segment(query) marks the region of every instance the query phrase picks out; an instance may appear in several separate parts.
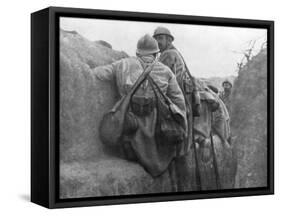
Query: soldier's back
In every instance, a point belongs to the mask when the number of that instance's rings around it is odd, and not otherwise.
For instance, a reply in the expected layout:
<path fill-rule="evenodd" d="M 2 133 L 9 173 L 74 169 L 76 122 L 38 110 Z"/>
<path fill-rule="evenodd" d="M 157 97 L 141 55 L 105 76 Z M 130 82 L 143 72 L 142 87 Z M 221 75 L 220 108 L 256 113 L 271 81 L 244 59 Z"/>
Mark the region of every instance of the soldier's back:
<path fill-rule="evenodd" d="M 148 64 L 144 65 L 141 62 L 137 57 L 132 57 L 124 59 L 123 59 L 118 62 L 116 66 L 117 71 L 116 72 L 116 79 L 117 85 L 121 94 L 122 95 L 127 93 L 131 88 L 139 77 L 143 72 Z M 168 87 L 169 81 L 172 78 L 173 74 L 169 68 L 160 62 L 158 60 L 153 67 L 152 72 L 151 70 L 150 75 L 164 93 L 166 92 Z M 139 90 L 138 89 L 138 94 L 145 94 L 147 90 L 146 89 L 150 89 L 150 94 L 152 90 L 152 89 L 147 87 L 148 83 L 147 79 L 141 86 Z"/>

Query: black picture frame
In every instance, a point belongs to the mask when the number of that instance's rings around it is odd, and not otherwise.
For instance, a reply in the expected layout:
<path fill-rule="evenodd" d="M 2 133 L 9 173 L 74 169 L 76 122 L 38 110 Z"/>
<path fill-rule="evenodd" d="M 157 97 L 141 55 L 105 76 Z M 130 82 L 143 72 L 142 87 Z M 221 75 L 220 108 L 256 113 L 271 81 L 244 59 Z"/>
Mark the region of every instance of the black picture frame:
<path fill-rule="evenodd" d="M 86 9 L 50 7 L 31 14 L 31 201 L 48 208 L 58 208 L 101 205 L 164 201 L 202 199 L 211 198 L 230 197 L 274 194 L 274 21 L 207 17 L 164 14 L 147 13 L 116 11 Z M 68 17 L 93 18 L 135 21 L 163 22 L 174 23 L 207 25 L 237 27 L 258 28 L 263 28 L 267 29 L 268 46 L 267 45 L 268 57 L 268 102 L 267 106 L 268 110 L 268 156 L 267 154 L 268 162 L 268 186 L 263 188 L 228 189 L 230 190 L 212 191 L 182 192 L 165 194 L 133 195 L 104 197 L 61 199 L 59 197 L 59 99 L 59 16 Z"/>

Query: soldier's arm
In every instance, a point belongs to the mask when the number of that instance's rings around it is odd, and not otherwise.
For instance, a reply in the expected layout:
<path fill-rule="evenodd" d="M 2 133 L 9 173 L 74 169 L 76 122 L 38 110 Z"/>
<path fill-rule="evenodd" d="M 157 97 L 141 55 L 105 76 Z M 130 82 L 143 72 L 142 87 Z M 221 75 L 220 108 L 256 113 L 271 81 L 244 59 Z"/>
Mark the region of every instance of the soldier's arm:
<path fill-rule="evenodd" d="M 165 65 L 168 66 L 173 73 L 176 74 L 175 56 L 171 54 L 173 53 L 170 52 L 163 52 L 165 53 L 161 54 L 160 59 L 159 58 L 160 62 L 161 62 Z"/>
<path fill-rule="evenodd" d="M 118 64 L 119 61 L 115 62 L 114 63 L 102 66 L 95 67 L 92 71 L 92 74 L 98 78 L 98 79 L 103 81 L 107 81 L 115 79 L 115 76 Z"/>

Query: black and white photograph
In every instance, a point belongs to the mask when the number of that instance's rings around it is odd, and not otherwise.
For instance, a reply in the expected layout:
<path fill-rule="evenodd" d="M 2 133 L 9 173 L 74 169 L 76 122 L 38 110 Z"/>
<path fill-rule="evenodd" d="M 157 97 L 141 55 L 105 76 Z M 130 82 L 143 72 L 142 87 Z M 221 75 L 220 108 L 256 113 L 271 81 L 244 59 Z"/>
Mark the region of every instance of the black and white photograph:
<path fill-rule="evenodd" d="M 58 0 L 32 0 L 26 1 L 12 0 L 3 2 L 1 6 L 1 107 L 1 179 L 1 215 L 56 216 L 108 216 L 180 216 L 184 215 L 247 216 L 276 215 L 280 210 L 281 188 L 280 149 L 281 134 L 277 131 L 281 126 L 281 96 L 281 64 L 279 60 L 281 53 L 281 15 L 278 1 L 212 0 L 135 1 L 125 0 L 80 1 Z"/>
<path fill-rule="evenodd" d="M 61 16 L 59 20 L 59 199 L 107 197 L 133 195 L 168 194 L 172 193 L 235 190 L 249 188 L 268 188 L 268 37 L 268 29 L 262 28 L 151 22 L 105 19 L 70 17 Z"/>

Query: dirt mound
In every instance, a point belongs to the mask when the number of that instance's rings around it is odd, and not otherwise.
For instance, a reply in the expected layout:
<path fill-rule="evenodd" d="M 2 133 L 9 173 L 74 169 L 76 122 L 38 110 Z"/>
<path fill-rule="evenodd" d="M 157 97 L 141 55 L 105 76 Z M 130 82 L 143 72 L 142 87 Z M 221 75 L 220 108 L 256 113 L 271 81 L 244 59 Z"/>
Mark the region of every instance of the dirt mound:
<path fill-rule="evenodd" d="M 75 31 L 65 31 L 61 30 L 60 35 L 60 160 L 60 194 L 62 198 L 88 197 L 118 195 L 123 194 L 130 194 L 153 193 L 171 191 L 169 179 L 166 174 L 156 180 L 153 179 L 140 165 L 121 159 L 121 155 L 118 149 L 106 149 L 101 142 L 99 138 L 98 131 L 99 123 L 104 113 L 114 106 L 117 100 L 116 87 L 111 83 L 99 81 L 91 73 L 91 69 L 97 66 L 108 64 L 121 58 L 128 57 L 126 53 L 113 50 L 106 43 L 92 42 L 88 40 Z"/>
<path fill-rule="evenodd" d="M 94 42 L 102 45 L 108 48 L 112 49 L 112 45 L 105 41 L 101 40 L 97 41 Z"/>
<path fill-rule="evenodd" d="M 259 54 L 254 57 L 243 67 L 234 83 L 233 92 L 231 98 L 231 107 L 232 111 L 231 120 L 231 126 L 234 139 L 234 144 L 237 148 L 238 152 L 238 164 L 237 187 L 261 187 L 267 185 L 267 53 L 265 48 Z"/>
<path fill-rule="evenodd" d="M 83 160 L 94 157 L 104 152 L 102 145 L 98 138 L 98 124 L 104 112 L 112 107 L 116 100 L 115 88 L 109 83 L 101 82 L 91 75 L 91 68 L 100 65 L 107 64 L 127 56 L 122 52 L 116 51 L 97 43 L 90 41 L 73 31 L 70 32 L 62 30 L 60 36 L 60 129 L 61 159 L 65 161 L 79 160 Z"/>
<path fill-rule="evenodd" d="M 104 158 L 97 161 L 90 161 L 66 163 L 61 163 L 61 181 L 60 198 L 72 198 L 115 195 L 124 195 L 141 194 L 167 192 L 171 191 L 169 179 L 166 174 L 155 180 L 149 175 L 146 172 L 142 167 L 137 164 L 126 161 L 119 158 Z"/>

